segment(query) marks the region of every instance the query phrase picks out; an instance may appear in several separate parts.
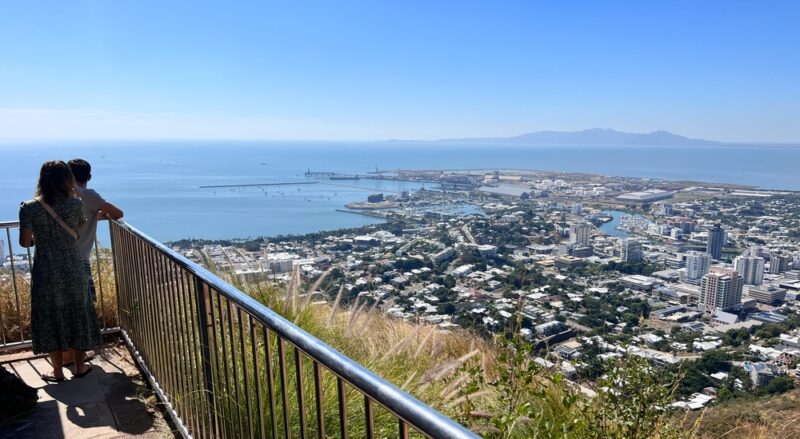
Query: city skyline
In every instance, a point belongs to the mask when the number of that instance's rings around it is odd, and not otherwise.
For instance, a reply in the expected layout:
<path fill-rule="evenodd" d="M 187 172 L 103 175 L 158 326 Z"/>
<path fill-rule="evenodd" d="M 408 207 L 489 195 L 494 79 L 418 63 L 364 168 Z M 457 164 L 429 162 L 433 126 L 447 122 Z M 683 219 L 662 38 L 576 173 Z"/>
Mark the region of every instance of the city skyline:
<path fill-rule="evenodd" d="M 728 142 L 798 143 L 800 106 L 798 34 L 792 30 L 800 11 L 796 3 L 746 4 L 677 2 L 662 6 L 632 2 L 557 4 L 514 2 L 501 5 L 449 3 L 362 4 L 357 2 L 272 4 L 245 3 L 221 9 L 195 3 L 109 5 L 96 2 L 63 2 L 38 11 L 23 4 L 8 4 L 0 21 L 0 52 L 5 60 L 0 75 L 0 137 L 7 139 L 266 139 L 369 140 L 512 136 L 539 130 L 574 131 L 598 127 L 641 133 L 665 130 L 689 137 Z"/>

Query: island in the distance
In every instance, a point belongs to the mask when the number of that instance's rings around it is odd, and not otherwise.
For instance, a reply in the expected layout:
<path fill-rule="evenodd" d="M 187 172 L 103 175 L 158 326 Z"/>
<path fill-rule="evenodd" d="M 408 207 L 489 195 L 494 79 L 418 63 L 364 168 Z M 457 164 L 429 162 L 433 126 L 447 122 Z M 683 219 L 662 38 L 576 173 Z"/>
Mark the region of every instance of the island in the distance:
<path fill-rule="evenodd" d="M 595 128 L 579 131 L 570 132 L 552 131 L 540 131 L 508 137 L 452 138 L 439 140 L 438 142 L 461 143 L 493 143 L 531 145 L 617 145 L 640 146 L 704 146 L 723 145 L 724 143 L 715 141 L 691 138 L 662 130 L 655 131 L 648 133 L 632 133 L 617 131 L 612 129 Z"/>

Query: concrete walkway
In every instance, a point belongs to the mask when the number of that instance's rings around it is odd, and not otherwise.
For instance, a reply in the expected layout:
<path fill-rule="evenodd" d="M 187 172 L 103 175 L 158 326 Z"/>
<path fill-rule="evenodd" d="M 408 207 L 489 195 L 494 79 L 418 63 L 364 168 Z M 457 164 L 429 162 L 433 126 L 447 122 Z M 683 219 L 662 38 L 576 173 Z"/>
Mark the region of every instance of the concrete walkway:
<path fill-rule="evenodd" d="M 65 369 L 66 381 L 59 383 L 47 383 L 40 379 L 40 374 L 53 371 L 47 358 L 32 358 L 29 352 L 26 358 L 9 361 L 8 357 L 0 356 L 0 362 L 4 362 L 3 367 L 20 377 L 30 386 L 38 389 L 39 401 L 35 411 L 0 428 L 0 438 L 118 438 L 137 437 L 156 438 L 173 437 L 168 426 L 160 416 L 159 412 L 148 407 L 143 401 L 150 395 L 124 345 L 106 348 L 90 361 L 95 367 L 87 376 L 72 380 L 72 371 Z"/>

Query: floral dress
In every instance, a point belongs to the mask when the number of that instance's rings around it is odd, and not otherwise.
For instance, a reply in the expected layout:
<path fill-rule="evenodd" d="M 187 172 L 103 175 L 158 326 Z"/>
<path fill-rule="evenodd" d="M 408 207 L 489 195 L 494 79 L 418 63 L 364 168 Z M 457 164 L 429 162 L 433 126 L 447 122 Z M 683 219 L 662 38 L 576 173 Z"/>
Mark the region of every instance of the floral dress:
<path fill-rule="evenodd" d="M 19 215 L 20 229 L 32 229 L 35 248 L 35 253 L 31 276 L 31 328 L 33 353 L 43 353 L 73 349 L 85 351 L 92 349 L 101 343 L 100 326 L 97 316 L 88 294 L 88 284 L 82 261 L 75 240 L 44 208 L 37 200 L 31 200 L 21 204 Z M 81 199 L 69 198 L 62 202 L 51 206 L 67 225 L 74 228 L 85 222 Z"/>

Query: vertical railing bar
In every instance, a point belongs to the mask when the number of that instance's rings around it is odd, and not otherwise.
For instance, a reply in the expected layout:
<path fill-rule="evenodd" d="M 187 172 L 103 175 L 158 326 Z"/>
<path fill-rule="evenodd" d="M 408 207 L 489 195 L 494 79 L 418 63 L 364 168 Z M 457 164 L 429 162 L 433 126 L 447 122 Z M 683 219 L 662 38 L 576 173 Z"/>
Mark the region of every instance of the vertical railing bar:
<path fill-rule="evenodd" d="M 305 409 L 304 386 L 304 379 L 302 359 L 302 354 L 299 348 L 295 347 L 295 358 L 296 380 L 297 397 L 298 403 L 299 416 L 300 438 L 302 439 L 306 439 L 306 418 Z"/>
<path fill-rule="evenodd" d="M 314 383 L 315 393 L 315 398 L 317 422 L 317 435 L 318 439 L 325 439 L 325 428 L 324 409 L 323 390 L 322 386 L 323 384 L 321 370 L 319 363 L 315 360 L 313 360 Z"/>
<path fill-rule="evenodd" d="M 402 439 L 408 439 L 409 437 L 409 430 L 408 425 L 401 417 L 399 420 L 398 418 L 399 426 L 399 438 Z"/>
<path fill-rule="evenodd" d="M 135 261 L 139 261 L 138 265 L 132 261 L 133 265 L 137 267 L 136 277 L 138 282 L 137 291 L 137 307 L 139 311 L 137 315 L 136 327 L 140 329 L 139 339 L 145 349 L 139 350 L 147 353 L 145 360 L 153 373 L 158 373 L 157 351 L 151 342 L 150 326 L 144 323 L 146 313 L 150 311 L 146 301 L 148 287 L 147 282 L 148 273 L 147 268 L 147 264 L 143 249 L 143 244 L 137 236 L 130 234 L 131 241 L 136 253 Z"/>
<path fill-rule="evenodd" d="M 366 428 L 366 438 L 371 439 L 374 437 L 374 415 L 373 411 L 372 402 L 370 398 L 365 394 L 364 397 L 364 405 Z"/>
<path fill-rule="evenodd" d="M 283 338 L 280 335 L 276 333 L 278 354 L 279 358 L 279 371 L 281 383 L 281 393 L 282 399 L 284 428 L 285 436 L 288 439 L 291 435 L 289 423 L 289 414 L 288 391 L 286 368 L 286 364 Z"/>
<path fill-rule="evenodd" d="M 228 323 L 229 331 L 229 337 L 231 349 L 230 348 L 231 355 L 235 398 L 235 406 L 239 423 L 238 437 L 240 437 L 244 429 L 242 418 L 242 412 L 240 404 L 240 400 L 239 383 L 237 362 L 236 355 L 237 348 L 234 339 L 234 333 L 232 305 L 230 300 L 226 300 L 227 306 Z"/>
<path fill-rule="evenodd" d="M 187 323 L 184 312 L 183 293 L 180 268 L 175 265 L 171 260 L 167 260 L 168 273 L 172 290 L 172 296 L 174 303 L 173 311 L 175 324 L 178 328 L 178 333 L 174 335 L 178 341 L 179 367 L 180 376 L 183 382 L 182 391 L 186 400 L 187 413 L 192 425 L 193 436 L 204 436 L 205 431 L 203 421 L 204 417 L 200 416 L 195 403 L 194 367 L 191 361 L 191 352 L 188 340 L 191 323 Z"/>
<path fill-rule="evenodd" d="M 210 347 L 208 333 L 208 317 L 207 300 L 211 294 L 210 287 L 209 289 L 198 276 L 195 283 L 196 290 L 196 294 L 198 321 L 198 329 L 201 337 L 203 372 L 208 401 L 210 405 L 209 410 L 215 411 L 215 400 L 214 396 L 215 392 L 211 368 L 210 355 Z M 214 417 L 210 416 L 213 431 Z"/>
<path fill-rule="evenodd" d="M 208 300 L 206 304 L 208 315 L 211 319 L 210 323 L 211 327 L 211 336 L 209 336 L 209 343 L 213 344 L 213 348 L 211 352 L 215 359 L 211 365 L 213 370 L 211 376 L 214 381 L 214 391 L 212 395 L 214 399 L 214 415 L 216 419 L 216 435 L 219 437 L 228 437 L 228 427 L 225 421 L 225 415 L 227 412 L 225 409 L 225 400 L 219 397 L 225 393 L 222 389 L 224 382 L 222 378 L 222 370 L 219 366 L 219 341 L 217 331 L 217 314 L 213 311 L 218 308 L 214 303 L 214 298 L 217 294 L 215 290 L 210 288 L 208 291 Z M 196 281 L 201 279 L 194 274 L 189 274 L 190 277 Z M 197 286 L 197 282 L 193 283 Z"/>
<path fill-rule="evenodd" d="M 123 238 L 126 242 L 127 252 L 126 250 L 127 260 L 127 264 L 130 269 L 130 274 L 132 282 L 132 286 L 130 289 L 131 296 L 129 305 L 131 310 L 129 319 L 132 331 L 132 337 L 139 343 L 144 343 L 143 330 L 138 324 L 143 308 L 140 297 L 142 280 L 141 278 L 142 270 L 142 263 L 141 259 L 136 259 L 138 256 L 137 246 L 131 233 L 123 229 L 122 234 Z M 149 352 L 144 352 L 140 348 L 144 361 L 151 364 Z M 139 344 L 139 346 L 148 347 L 145 345 Z M 135 264 L 135 259 L 140 262 Z"/>
<path fill-rule="evenodd" d="M 16 271 L 14 257 L 13 244 L 11 240 L 10 228 L 6 226 L 6 233 L 9 245 L 9 249 L 10 265 L 12 274 L 11 276 L 12 282 L 16 305 L 17 315 L 18 320 L 17 320 L 20 337 L 20 342 L 25 340 L 20 306 Z M 3 329 L 3 343 L 6 343 L 4 331 Z M 31 265 L 28 269 L 32 269 Z"/>
<path fill-rule="evenodd" d="M 171 260 L 164 257 L 162 261 L 168 293 L 168 299 L 172 316 L 170 320 L 172 328 L 170 340 L 173 344 L 173 354 L 178 375 L 178 382 L 181 394 L 182 408 L 186 412 L 187 428 L 192 428 L 192 436 L 203 436 L 198 417 L 194 411 L 192 402 L 193 396 L 192 389 L 189 383 L 189 370 L 187 366 L 188 358 L 186 349 L 186 342 L 187 328 L 182 323 L 179 302 L 180 297 L 175 272 L 175 267 Z"/>
<path fill-rule="evenodd" d="M 347 398 L 346 393 L 345 382 L 342 378 L 337 376 L 338 404 L 339 402 L 339 418 L 341 439 L 348 439 L 347 411 Z"/>
<path fill-rule="evenodd" d="M 251 349 L 253 361 L 254 391 L 256 398 L 256 404 L 259 422 L 259 437 L 266 437 L 262 403 L 262 386 L 259 377 L 259 368 L 258 341 L 255 330 L 254 317 L 248 314 L 248 325 L 250 336 Z"/>
<path fill-rule="evenodd" d="M 186 347 L 187 358 L 189 362 L 189 367 L 192 371 L 190 384 L 194 391 L 203 393 L 192 398 L 194 408 L 201 422 L 205 425 L 205 419 L 210 420 L 211 424 L 208 428 L 212 430 L 207 436 L 215 436 L 214 426 L 216 413 L 210 413 L 212 407 L 204 408 L 206 404 L 202 400 L 203 395 L 213 400 L 213 390 L 205 388 L 205 364 L 202 359 L 198 360 L 197 355 L 198 351 L 202 358 L 203 347 L 202 341 L 198 341 L 200 331 L 195 329 L 194 319 L 191 310 L 198 309 L 191 300 L 191 292 L 187 284 L 187 274 L 181 267 L 177 267 L 177 274 L 180 291 L 179 297 L 182 309 L 182 314 L 188 333 L 189 341 Z M 196 325 L 200 326 L 199 312 Z M 198 375 L 203 372 L 203 377 Z M 208 321 L 205 326 L 208 328 Z"/>
<path fill-rule="evenodd" d="M 11 245 L 10 230 L 7 226 L 6 229 L 7 234 L 9 243 L 9 251 L 10 253 L 9 258 L 10 264 L 12 268 L 12 275 L 11 279 L 14 284 L 16 283 L 16 277 L 14 272 L 13 261 L 13 252 L 11 252 Z M 0 340 L 4 346 L 6 344 L 5 331 L 4 332 L 5 326 L 4 320 L 3 318 L 2 307 L 0 307 Z"/>
<path fill-rule="evenodd" d="M 96 286 L 99 288 L 100 295 L 100 299 L 101 313 L 103 325 L 103 330 L 108 328 L 106 319 L 104 297 L 104 290 L 103 286 L 100 260 L 99 245 L 99 240 L 95 237 L 94 247 L 95 253 L 95 262 L 98 281 Z"/>
<path fill-rule="evenodd" d="M 217 369 L 220 374 L 220 385 L 224 384 L 225 391 L 220 393 L 222 400 L 222 411 L 224 415 L 224 420 L 223 425 L 226 437 L 232 437 L 230 432 L 232 417 L 230 403 L 230 385 L 228 367 L 228 359 L 225 338 L 225 332 L 224 315 L 222 311 L 223 306 L 222 303 L 224 297 L 213 289 L 214 293 L 212 296 L 212 304 L 216 297 L 216 304 L 215 308 L 219 319 L 219 340 L 217 340 L 216 325 L 215 328 L 215 342 L 219 341 L 222 349 L 222 355 L 221 359 L 222 365 L 222 369 L 216 364 Z M 219 353 L 219 348 L 217 348 L 215 353 Z"/>
<path fill-rule="evenodd" d="M 162 316 L 166 315 L 164 326 L 167 337 L 162 336 L 167 354 L 167 364 L 170 371 L 174 378 L 173 399 L 174 409 L 179 415 L 179 417 L 184 418 L 180 415 L 183 411 L 183 407 L 184 389 L 182 383 L 182 376 L 178 362 L 180 357 L 178 349 L 176 349 L 176 342 L 178 339 L 177 331 L 175 327 L 175 313 L 172 307 L 172 298 L 165 265 L 165 257 L 157 253 L 154 254 L 155 266 L 160 278 L 158 284 L 161 290 L 161 303 L 159 307 L 161 311 Z"/>
<path fill-rule="evenodd" d="M 160 280 L 159 282 L 161 293 L 162 308 L 169 314 L 165 320 L 165 327 L 169 330 L 165 335 L 162 331 L 162 337 L 167 354 L 167 359 L 170 372 L 172 375 L 174 390 L 173 391 L 173 398 L 176 402 L 184 399 L 182 380 L 182 375 L 179 364 L 181 355 L 177 344 L 180 344 L 180 338 L 175 335 L 177 331 L 176 326 L 177 321 L 174 306 L 174 300 L 166 256 L 156 250 L 154 254 Z"/>
<path fill-rule="evenodd" d="M 119 229 L 117 224 L 112 219 L 109 223 L 109 234 L 111 241 L 112 269 L 113 267 L 116 300 L 117 304 L 116 311 L 116 322 L 118 327 L 123 327 L 120 312 L 121 306 L 119 280 L 121 275 L 125 274 L 121 272 L 127 270 L 121 269 L 120 264 L 117 263 L 116 246 Z"/>
<path fill-rule="evenodd" d="M 153 329 L 154 339 L 160 349 L 162 366 L 161 371 L 162 378 L 160 383 L 169 403 L 174 406 L 176 388 L 170 358 L 171 355 L 166 344 L 167 340 L 162 329 L 168 327 L 167 320 L 163 307 L 164 305 L 164 293 L 161 286 L 159 269 L 158 268 L 158 256 L 155 249 L 148 243 L 145 243 L 145 247 L 151 272 L 151 279 L 152 289 L 150 294 L 152 299 L 151 304 L 151 316 L 156 319 L 156 325 Z"/>
<path fill-rule="evenodd" d="M 115 222 L 111 222 L 109 227 L 111 232 L 112 242 L 112 252 L 115 276 L 115 284 L 117 303 L 117 318 L 118 326 L 127 332 L 130 337 L 134 336 L 130 330 L 131 294 L 130 290 L 133 283 L 129 269 L 127 256 L 130 250 L 123 235 L 124 231 Z"/>
<path fill-rule="evenodd" d="M 156 379 L 162 387 L 165 396 L 170 397 L 167 380 L 164 369 L 163 351 L 158 340 L 158 336 L 154 326 L 158 321 L 158 315 L 154 306 L 154 301 L 155 285 L 152 264 L 150 260 L 150 254 L 147 242 L 139 240 L 140 247 L 143 257 L 145 272 L 145 282 L 146 288 L 143 292 L 143 300 L 147 309 L 146 316 L 151 317 L 148 319 L 143 315 L 142 319 L 145 323 L 153 352 L 153 360 Z"/>
<path fill-rule="evenodd" d="M 169 353 L 166 347 L 162 329 L 166 326 L 164 322 L 164 314 L 162 311 L 162 302 L 163 298 L 159 284 L 157 265 L 155 258 L 155 249 L 148 243 L 143 241 L 149 273 L 149 281 L 150 285 L 149 294 L 149 314 L 153 341 L 159 354 L 158 358 L 160 366 L 158 374 L 159 376 L 158 380 L 163 392 L 168 399 L 168 403 L 174 406 L 175 402 L 173 377 L 169 363 Z"/>
<path fill-rule="evenodd" d="M 276 417 L 276 404 L 274 392 L 275 391 L 274 382 L 274 372 L 272 364 L 271 344 L 269 335 L 269 331 L 266 326 L 266 325 L 262 326 L 265 349 L 266 357 L 266 371 L 267 377 L 268 395 L 270 411 L 271 428 L 273 433 L 273 438 L 278 439 L 278 423 Z"/>
<path fill-rule="evenodd" d="M 251 408 L 250 395 L 250 386 L 248 381 L 247 360 L 247 352 L 245 346 L 245 335 L 243 325 L 241 308 L 237 306 L 236 308 L 237 312 L 237 318 L 239 333 L 239 342 L 241 350 L 242 360 L 242 381 L 244 385 L 244 394 L 245 398 L 248 422 L 248 434 L 251 438 L 254 437 L 253 430 L 253 416 Z"/>

